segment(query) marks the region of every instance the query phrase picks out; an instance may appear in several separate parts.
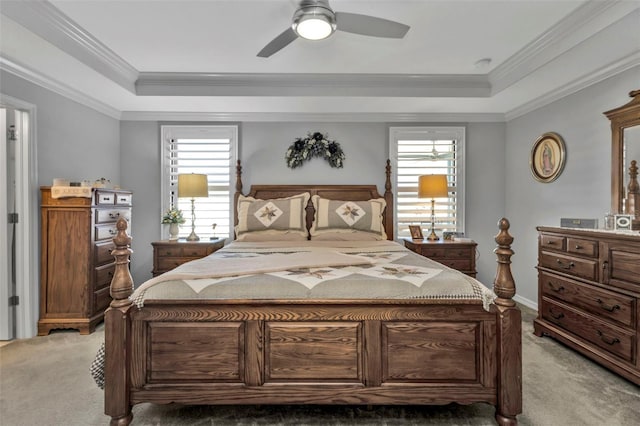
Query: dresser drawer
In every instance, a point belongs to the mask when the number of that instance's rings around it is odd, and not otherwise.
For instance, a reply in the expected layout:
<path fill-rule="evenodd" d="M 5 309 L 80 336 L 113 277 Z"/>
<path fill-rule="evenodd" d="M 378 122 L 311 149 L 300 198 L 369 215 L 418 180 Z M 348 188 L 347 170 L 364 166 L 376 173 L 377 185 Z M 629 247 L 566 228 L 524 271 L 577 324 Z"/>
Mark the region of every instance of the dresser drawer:
<path fill-rule="evenodd" d="M 110 285 L 111 281 L 112 281 L 115 270 L 115 261 L 113 263 L 99 267 L 94 269 L 95 273 L 95 290 L 101 289 L 105 287 Z"/>
<path fill-rule="evenodd" d="M 107 223 L 116 222 L 120 217 L 124 217 L 128 222 L 130 221 L 131 211 L 130 209 L 96 209 L 95 214 L 96 219 L 96 223 Z"/>
<path fill-rule="evenodd" d="M 109 224 L 99 225 L 94 226 L 94 237 L 95 241 L 97 241 L 114 238 L 117 234 L 117 230 L 116 223 Z M 131 228 L 130 225 L 127 230 L 127 235 L 132 235 Z"/>
<path fill-rule="evenodd" d="M 624 326 L 633 327 L 634 321 L 634 314 L 636 307 L 636 299 L 621 294 L 608 291 L 541 271 L 539 279 L 540 289 L 543 295 L 563 301 L 569 304 L 585 310 L 605 319 L 610 319 Z"/>
<path fill-rule="evenodd" d="M 585 259 L 554 253 L 544 251 L 540 253 L 539 264 L 544 267 L 590 280 L 597 281 L 598 273 L 598 262 L 595 260 Z"/>
<path fill-rule="evenodd" d="M 115 248 L 115 244 L 111 241 L 107 241 L 103 242 L 94 244 L 94 262 L 95 266 L 99 266 L 104 264 L 109 263 L 114 261 L 114 257 L 111 253 L 114 248 Z"/>
<path fill-rule="evenodd" d="M 566 240 L 566 251 L 569 253 L 577 254 L 590 257 L 598 257 L 598 244 L 596 241 L 590 240 L 567 237 Z"/>
<path fill-rule="evenodd" d="M 116 194 L 112 192 L 108 192 L 97 190 L 96 193 L 96 204 L 101 205 L 113 205 L 115 204 Z"/>
<path fill-rule="evenodd" d="M 562 236 L 551 235 L 547 234 L 542 234 L 540 237 L 540 247 L 544 249 L 554 250 L 559 251 L 565 251 L 565 243 L 566 239 Z"/>
<path fill-rule="evenodd" d="M 95 292 L 93 296 L 94 308 L 94 312 L 103 312 L 109 305 L 112 300 L 110 294 L 110 289 L 111 288 L 107 287 L 102 289 Z"/>
<path fill-rule="evenodd" d="M 543 318 L 548 321 L 559 326 L 577 336 L 629 362 L 633 360 L 635 341 L 635 335 L 599 320 L 592 316 L 570 308 L 555 302 L 547 298 L 543 298 L 541 310 Z"/>
<path fill-rule="evenodd" d="M 131 205 L 132 203 L 132 194 L 130 193 L 116 193 L 115 202 L 116 205 Z"/>

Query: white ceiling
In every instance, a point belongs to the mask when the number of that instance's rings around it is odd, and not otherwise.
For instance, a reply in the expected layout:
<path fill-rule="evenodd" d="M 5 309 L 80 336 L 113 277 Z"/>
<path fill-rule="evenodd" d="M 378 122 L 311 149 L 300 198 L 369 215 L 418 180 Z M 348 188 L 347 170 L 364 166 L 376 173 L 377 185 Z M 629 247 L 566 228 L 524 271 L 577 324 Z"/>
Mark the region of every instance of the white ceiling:
<path fill-rule="evenodd" d="M 334 0 L 329 2 L 335 11 L 366 14 L 401 22 L 412 27 L 404 39 L 384 39 L 337 32 L 324 41 L 297 40 L 268 59 L 255 56 L 259 50 L 289 26 L 297 4 L 295 0 L 175 1 L 167 0 L 127 1 L 100 0 L 0 1 L 0 64 L 2 68 L 120 118 L 267 119 L 357 119 L 406 120 L 437 118 L 444 120 L 494 120 L 514 117 L 610 76 L 640 64 L 640 1 L 582 0 L 422 0 Z M 477 67 L 477 60 L 491 58 L 490 66 Z"/>

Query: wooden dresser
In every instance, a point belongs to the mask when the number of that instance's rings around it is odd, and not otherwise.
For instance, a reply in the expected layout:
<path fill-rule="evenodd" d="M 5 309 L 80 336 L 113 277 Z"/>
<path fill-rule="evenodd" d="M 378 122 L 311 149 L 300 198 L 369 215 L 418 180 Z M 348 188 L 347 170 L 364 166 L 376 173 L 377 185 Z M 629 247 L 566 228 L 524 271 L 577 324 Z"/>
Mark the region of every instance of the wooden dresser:
<path fill-rule="evenodd" d="M 404 242 L 405 247 L 414 252 L 443 264 L 449 267 L 460 271 L 475 278 L 477 273 L 475 259 L 477 243 L 472 241 L 468 242 L 441 240 L 435 241 L 423 240 L 405 239 Z"/>
<path fill-rule="evenodd" d="M 115 267 L 115 261 L 110 251 L 114 248 L 112 239 L 116 233 L 116 222 L 119 217 L 125 217 L 130 223 L 132 208 L 132 192 L 123 190 L 91 189 L 91 198 L 78 197 L 52 198 L 51 187 L 41 187 L 41 233 L 40 314 L 38 324 L 38 335 L 46 335 L 53 329 L 67 328 L 80 330 L 80 334 L 90 334 L 102 319 L 111 299 L 109 292 L 109 287 Z M 128 233 L 132 229 L 129 223 Z"/>
<path fill-rule="evenodd" d="M 189 261 L 201 258 L 213 253 L 224 246 L 225 239 L 221 239 L 196 241 L 176 240 L 167 240 L 152 242 L 153 250 L 153 268 L 152 273 L 154 277 L 163 273 L 171 270 L 180 265 Z"/>
<path fill-rule="evenodd" d="M 538 227 L 538 283 L 539 287 L 538 306 L 538 316 L 534 323 L 534 333 L 538 336 L 549 335 L 631 381 L 640 385 L 640 302 L 640 233 L 632 233 L 547 227 Z"/>

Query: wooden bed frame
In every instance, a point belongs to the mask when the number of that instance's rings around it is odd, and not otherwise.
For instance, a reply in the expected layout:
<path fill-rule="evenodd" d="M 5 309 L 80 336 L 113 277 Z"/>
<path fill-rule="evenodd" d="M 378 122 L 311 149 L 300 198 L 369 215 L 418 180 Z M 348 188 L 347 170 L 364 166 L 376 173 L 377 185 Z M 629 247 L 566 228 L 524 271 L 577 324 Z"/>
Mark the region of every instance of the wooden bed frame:
<path fill-rule="evenodd" d="M 127 298 L 132 294 L 133 282 L 128 268 L 131 238 L 126 234 L 127 222 L 121 218 L 115 242 L 116 269 L 111 286 L 112 303 L 105 313 L 105 413 L 111 417 L 111 425 L 128 425 L 132 420 L 132 406 L 139 403 L 224 404 L 279 404 L 426 405 L 488 403 L 496 407 L 495 417 L 499 425 L 515 425 L 522 410 L 521 368 L 521 314 L 514 302 L 515 286 L 510 267 L 512 237 L 508 234 L 509 222 L 502 218 L 496 238 L 497 271 L 493 289 L 498 296 L 488 312 L 479 304 L 422 299 L 292 300 L 206 300 L 170 301 L 148 300 L 140 310 Z M 374 185 L 255 185 L 249 194 L 261 198 L 281 197 L 307 191 L 335 199 L 362 200 L 380 197 Z M 390 189 L 390 165 L 387 161 L 385 192 L 387 211 L 385 218 L 389 239 L 393 239 L 393 199 Z M 237 196 L 242 192 L 241 169 L 238 163 Z"/>

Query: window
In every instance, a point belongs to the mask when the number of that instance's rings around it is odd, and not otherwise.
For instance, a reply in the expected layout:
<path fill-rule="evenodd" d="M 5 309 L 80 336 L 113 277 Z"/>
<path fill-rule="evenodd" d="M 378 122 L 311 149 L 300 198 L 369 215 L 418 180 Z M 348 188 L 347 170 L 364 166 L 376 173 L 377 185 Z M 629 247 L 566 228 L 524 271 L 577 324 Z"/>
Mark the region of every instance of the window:
<path fill-rule="evenodd" d="M 443 231 L 464 232 L 464 147 L 465 129 L 461 127 L 390 127 L 390 153 L 393 169 L 393 190 L 395 195 L 395 213 L 394 211 L 396 238 L 410 237 L 409 225 L 418 225 L 428 231 L 431 225 L 431 200 L 418 198 L 418 179 L 420 175 L 437 174 L 447 174 L 449 198 L 435 198 L 435 230 L 440 237 Z"/>
<path fill-rule="evenodd" d="M 235 188 L 235 168 L 237 152 L 237 126 L 161 126 L 162 146 L 162 195 L 161 199 L 163 212 L 172 206 L 182 209 L 186 221 L 180 228 L 179 238 L 187 237 L 191 231 L 191 199 L 177 197 L 177 180 L 179 174 L 188 173 L 206 174 L 208 178 L 209 197 L 195 199 L 195 232 L 203 240 L 214 236 L 227 238 L 232 237 L 233 221 L 233 199 Z"/>

